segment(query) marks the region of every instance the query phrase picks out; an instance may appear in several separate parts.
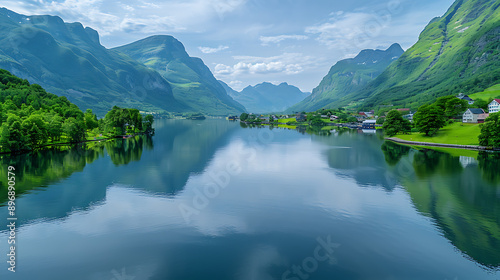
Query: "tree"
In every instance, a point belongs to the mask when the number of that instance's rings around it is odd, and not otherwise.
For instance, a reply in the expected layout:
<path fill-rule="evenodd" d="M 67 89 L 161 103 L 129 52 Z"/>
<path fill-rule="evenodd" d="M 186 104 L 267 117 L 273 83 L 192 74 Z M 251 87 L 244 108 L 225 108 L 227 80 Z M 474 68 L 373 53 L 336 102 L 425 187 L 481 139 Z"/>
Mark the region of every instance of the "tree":
<path fill-rule="evenodd" d="M 154 122 L 154 118 L 153 116 L 148 114 L 148 115 L 145 116 L 144 121 L 143 127 L 144 127 L 146 133 L 149 133 L 155 130 L 152 127 Z"/>
<path fill-rule="evenodd" d="M 93 113 L 91 109 L 87 109 L 85 113 L 84 114 L 84 118 L 86 126 L 87 129 L 89 130 L 93 130 L 93 129 L 98 127 L 98 121 L 96 115 L 94 114 Z"/>
<path fill-rule="evenodd" d="M 10 132 L 9 127 L 7 123 L 3 123 L 1 127 L 0 144 L 2 146 L 2 150 L 5 151 L 10 151 Z"/>
<path fill-rule="evenodd" d="M 358 121 L 357 120 L 356 117 L 352 116 L 348 116 L 346 120 L 346 121 L 350 123 L 354 123 Z"/>
<path fill-rule="evenodd" d="M 76 119 L 71 117 L 65 120 L 62 126 L 63 131 L 67 136 L 70 140 L 70 142 L 78 142 L 83 140 L 85 136 L 85 129 L 83 121 L 76 120 Z"/>
<path fill-rule="evenodd" d="M 26 140 L 25 135 L 23 132 L 21 123 L 17 120 L 15 120 L 9 127 L 9 134 L 8 147 L 7 147 L 9 150 L 14 152 L 24 150 L 26 147 Z"/>
<path fill-rule="evenodd" d="M 393 136 L 399 133 L 408 131 L 411 129 L 411 125 L 409 121 L 404 119 L 399 111 L 395 110 L 391 110 L 387 115 L 383 124 L 383 128 L 385 133 L 389 136 Z"/>
<path fill-rule="evenodd" d="M 485 121 L 481 128 L 481 132 L 479 136 L 479 143 L 481 146 L 496 147 L 500 147 L 500 112 L 496 113 L 492 113 Z"/>
<path fill-rule="evenodd" d="M 484 100 L 479 99 L 477 100 L 472 104 L 471 108 L 480 108 L 484 110 L 486 112 L 488 109 L 488 105 L 492 102 L 488 102 Z"/>
<path fill-rule="evenodd" d="M 47 136 L 53 141 L 57 141 L 59 140 L 61 136 L 63 131 L 62 126 L 62 119 L 60 116 L 56 115 L 52 115 L 48 117 L 47 134 Z"/>
<path fill-rule="evenodd" d="M 385 120 L 385 117 L 381 116 L 378 118 L 377 117 L 376 124 L 384 124 Z"/>
<path fill-rule="evenodd" d="M 437 131 L 445 125 L 444 111 L 436 104 L 429 105 L 422 105 L 414 115 L 414 120 L 416 128 L 422 133 L 425 133 L 426 136 L 430 136 L 434 135 Z"/>
<path fill-rule="evenodd" d="M 454 97 L 455 98 L 451 98 L 446 102 L 445 107 L 445 115 L 447 118 L 451 118 L 455 117 L 460 116 L 467 110 L 468 106 L 468 102 L 465 100 Z"/>
<path fill-rule="evenodd" d="M 248 113 L 245 113 L 245 112 L 240 115 L 240 120 L 243 121 L 247 120 L 248 116 Z"/>
<path fill-rule="evenodd" d="M 33 123 L 27 134 L 28 142 L 31 148 L 34 149 L 38 147 L 45 142 L 47 137 L 46 132 L 47 131 L 42 130 L 38 127 L 36 123 Z"/>

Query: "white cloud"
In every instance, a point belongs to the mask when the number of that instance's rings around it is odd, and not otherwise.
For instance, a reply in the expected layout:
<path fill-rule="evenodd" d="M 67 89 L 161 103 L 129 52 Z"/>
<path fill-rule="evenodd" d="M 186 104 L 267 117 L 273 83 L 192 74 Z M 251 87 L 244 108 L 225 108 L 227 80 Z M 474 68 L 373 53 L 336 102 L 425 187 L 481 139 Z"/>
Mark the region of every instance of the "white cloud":
<path fill-rule="evenodd" d="M 227 49 L 230 47 L 221 45 L 220 46 L 216 48 L 204 47 L 198 47 L 200 51 L 206 54 L 209 54 L 219 52 Z"/>
<path fill-rule="evenodd" d="M 243 88 L 243 84 L 245 84 L 241 81 L 237 80 L 232 80 L 234 81 L 230 81 L 228 84 L 231 88 L 237 91 L 241 91 Z"/>
<path fill-rule="evenodd" d="M 236 76 L 244 74 L 261 74 L 280 73 L 290 75 L 298 74 L 304 71 L 305 69 L 314 65 L 315 59 L 309 56 L 306 56 L 300 53 L 287 53 L 278 56 L 268 57 L 244 56 L 238 56 L 232 57 L 239 62 L 231 66 L 223 64 L 216 64 L 214 71 L 214 75 L 229 75 Z"/>
<path fill-rule="evenodd" d="M 234 11 L 246 4 L 246 0 L 173 0 L 154 3 L 141 0 L 123 0 L 119 3 L 103 0 L 64 0 L 60 1 L 52 0 L 47 1 L 19 2 L 7 0 L 2 5 L 28 15 L 37 14 L 48 14 L 61 16 L 66 21 L 79 21 L 98 30 L 101 35 L 108 35 L 117 31 L 151 33 L 174 32 L 190 30 L 196 32 L 200 29 L 206 28 L 211 21 L 222 19 L 226 14 Z"/>
<path fill-rule="evenodd" d="M 318 25 L 307 27 L 305 31 L 310 34 L 317 35 L 317 40 L 321 43 L 332 49 L 351 50 L 355 49 L 372 48 L 376 45 L 380 45 L 379 41 L 379 37 L 388 26 L 392 19 L 391 14 L 381 14 L 358 12 L 350 12 L 346 13 L 338 13 L 332 14 L 328 22 Z"/>
<path fill-rule="evenodd" d="M 285 40 L 306 40 L 310 37 L 303 35 L 279 35 L 277 36 L 262 36 L 261 35 L 260 40 L 264 46 L 272 44 L 277 44 Z"/>

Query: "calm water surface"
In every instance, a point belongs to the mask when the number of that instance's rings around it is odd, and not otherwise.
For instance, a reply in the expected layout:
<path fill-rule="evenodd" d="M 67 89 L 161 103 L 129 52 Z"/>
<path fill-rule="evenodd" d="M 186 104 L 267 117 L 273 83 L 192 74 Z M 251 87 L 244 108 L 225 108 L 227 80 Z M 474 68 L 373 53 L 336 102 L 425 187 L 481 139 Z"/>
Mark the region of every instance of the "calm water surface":
<path fill-rule="evenodd" d="M 7 271 L 8 232 L 4 226 L 0 232 L 0 279 L 94 279 L 115 280 L 170 279 L 174 280 L 225 279 L 257 280 L 280 279 L 450 279 L 500 279 L 500 158 L 493 154 L 421 151 L 385 142 L 380 134 L 365 134 L 354 131 L 324 135 L 307 131 L 261 128 L 242 128 L 239 123 L 220 120 L 191 121 L 161 120 L 156 122 L 156 135 L 92 144 L 67 150 L 54 150 L 1 159 L 0 190 L 0 218 L 6 223 L 6 168 L 15 165 L 18 191 L 17 208 L 17 273 Z"/>

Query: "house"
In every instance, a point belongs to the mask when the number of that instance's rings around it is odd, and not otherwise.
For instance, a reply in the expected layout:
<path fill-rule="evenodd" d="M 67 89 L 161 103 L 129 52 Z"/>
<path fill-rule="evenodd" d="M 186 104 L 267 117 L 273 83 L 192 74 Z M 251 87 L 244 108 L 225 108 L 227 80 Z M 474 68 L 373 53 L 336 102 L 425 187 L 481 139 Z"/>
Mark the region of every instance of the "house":
<path fill-rule="evenodd" d="M 367 118 L 366 115 L 359 115 L 361 116 L 356 116 L 357 121 L 360 122 L 361 122 Z"/>
<path fill-rule="evenodd" d="M 478 123 L 484 123 L 486 118 L 490 117 L 489 116 L 489 114 L 487 113 L 483 114 L 480 114 L 477 119 Z"/>
<path fill-rule="evenodd" d="M 369 117 L 373 117 L 374 113 L 373 114 L 370 110 L 370 112 L 364 112 L 365 116 Z"/>
<path fill-rule="evenodd" d="M 299 122 L 307 121 L 307 117 L 306 114 L 301 113 L 297 113 L 296 116 L 296 121 Z"/>
<path fill-rule="evenodd" d="M 377 120 L 366 120 L 364 121 L 363 121 L 362 125 L 362 129 L 375 129 L 376 121 Z"/>
<path fill-rule="evenodd" d="M 414 114 L 410 113 L 410 114 L 403 115 L 403 118 L 407 120 L 412 121 L 413 119 Z"/>
<path fill-rule="evenodd" d="M 500 110 L 500 99 L 494 99 L 488 106 L 488 110 L 490 114 L 493 113 L 499 112 Z"/>
<path fill-rule="evenodd" d="M 320 117 L 323 119 L 327 119 L 328 117 L 328 115 L 321 115 Z"/>
<path fill-rule="evenodd" d="M 331 121 L 337 120 L 339 117 L 335 115 L 331 115 L 330 118 Z"/>
<path fill-rule="evenodd" d="M 484 110 L 480 108 L 469 108 L 463 115 L 463 123 L 478 123 L 478 119 L 480 115 L 485 114 Z"/>
<path fill-rule="evenodd" d="M 462 100 L 466 100 L 470 106 L 471 105 L 475 102 L 473 99 L 472 99 L 467 95 L 459 95 L 459 97 L 458 98 Z"/>

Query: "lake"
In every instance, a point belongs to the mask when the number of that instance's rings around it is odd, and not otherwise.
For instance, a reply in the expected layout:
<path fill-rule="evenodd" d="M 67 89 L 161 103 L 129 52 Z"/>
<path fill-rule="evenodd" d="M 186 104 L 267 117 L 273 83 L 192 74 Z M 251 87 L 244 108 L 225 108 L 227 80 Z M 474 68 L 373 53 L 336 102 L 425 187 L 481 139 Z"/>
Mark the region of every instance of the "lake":
<path fill-rule="evenodd" d="M 0 250 L 2 257 L 0 279 L 87 279 L 122 280 L 163 279 L 181 280 L 218 279 L 264 280 L 273 279 L 442 279 L 500 279 L 500 157 L 496 154 L 451 150 L 444 151 L 420 150 L 385 142 L 381 133 L 363 133 L 353 130 L 335 132 L 242 127 L 239 123 L 222 120 L 189 121 L 185 120 L 157 120 L 155 137 L 139 136 L 128 139 L 94 143 L 69 149 L 61 148 L 13 157 L 3 156 L 1 160 L 0 189 L 0 218 L 7 224 L 7 166 L 15 166 L 17 196 L 16 273 L 8 271 L 8 230 L 4 226 L 0 232 Z"/>

